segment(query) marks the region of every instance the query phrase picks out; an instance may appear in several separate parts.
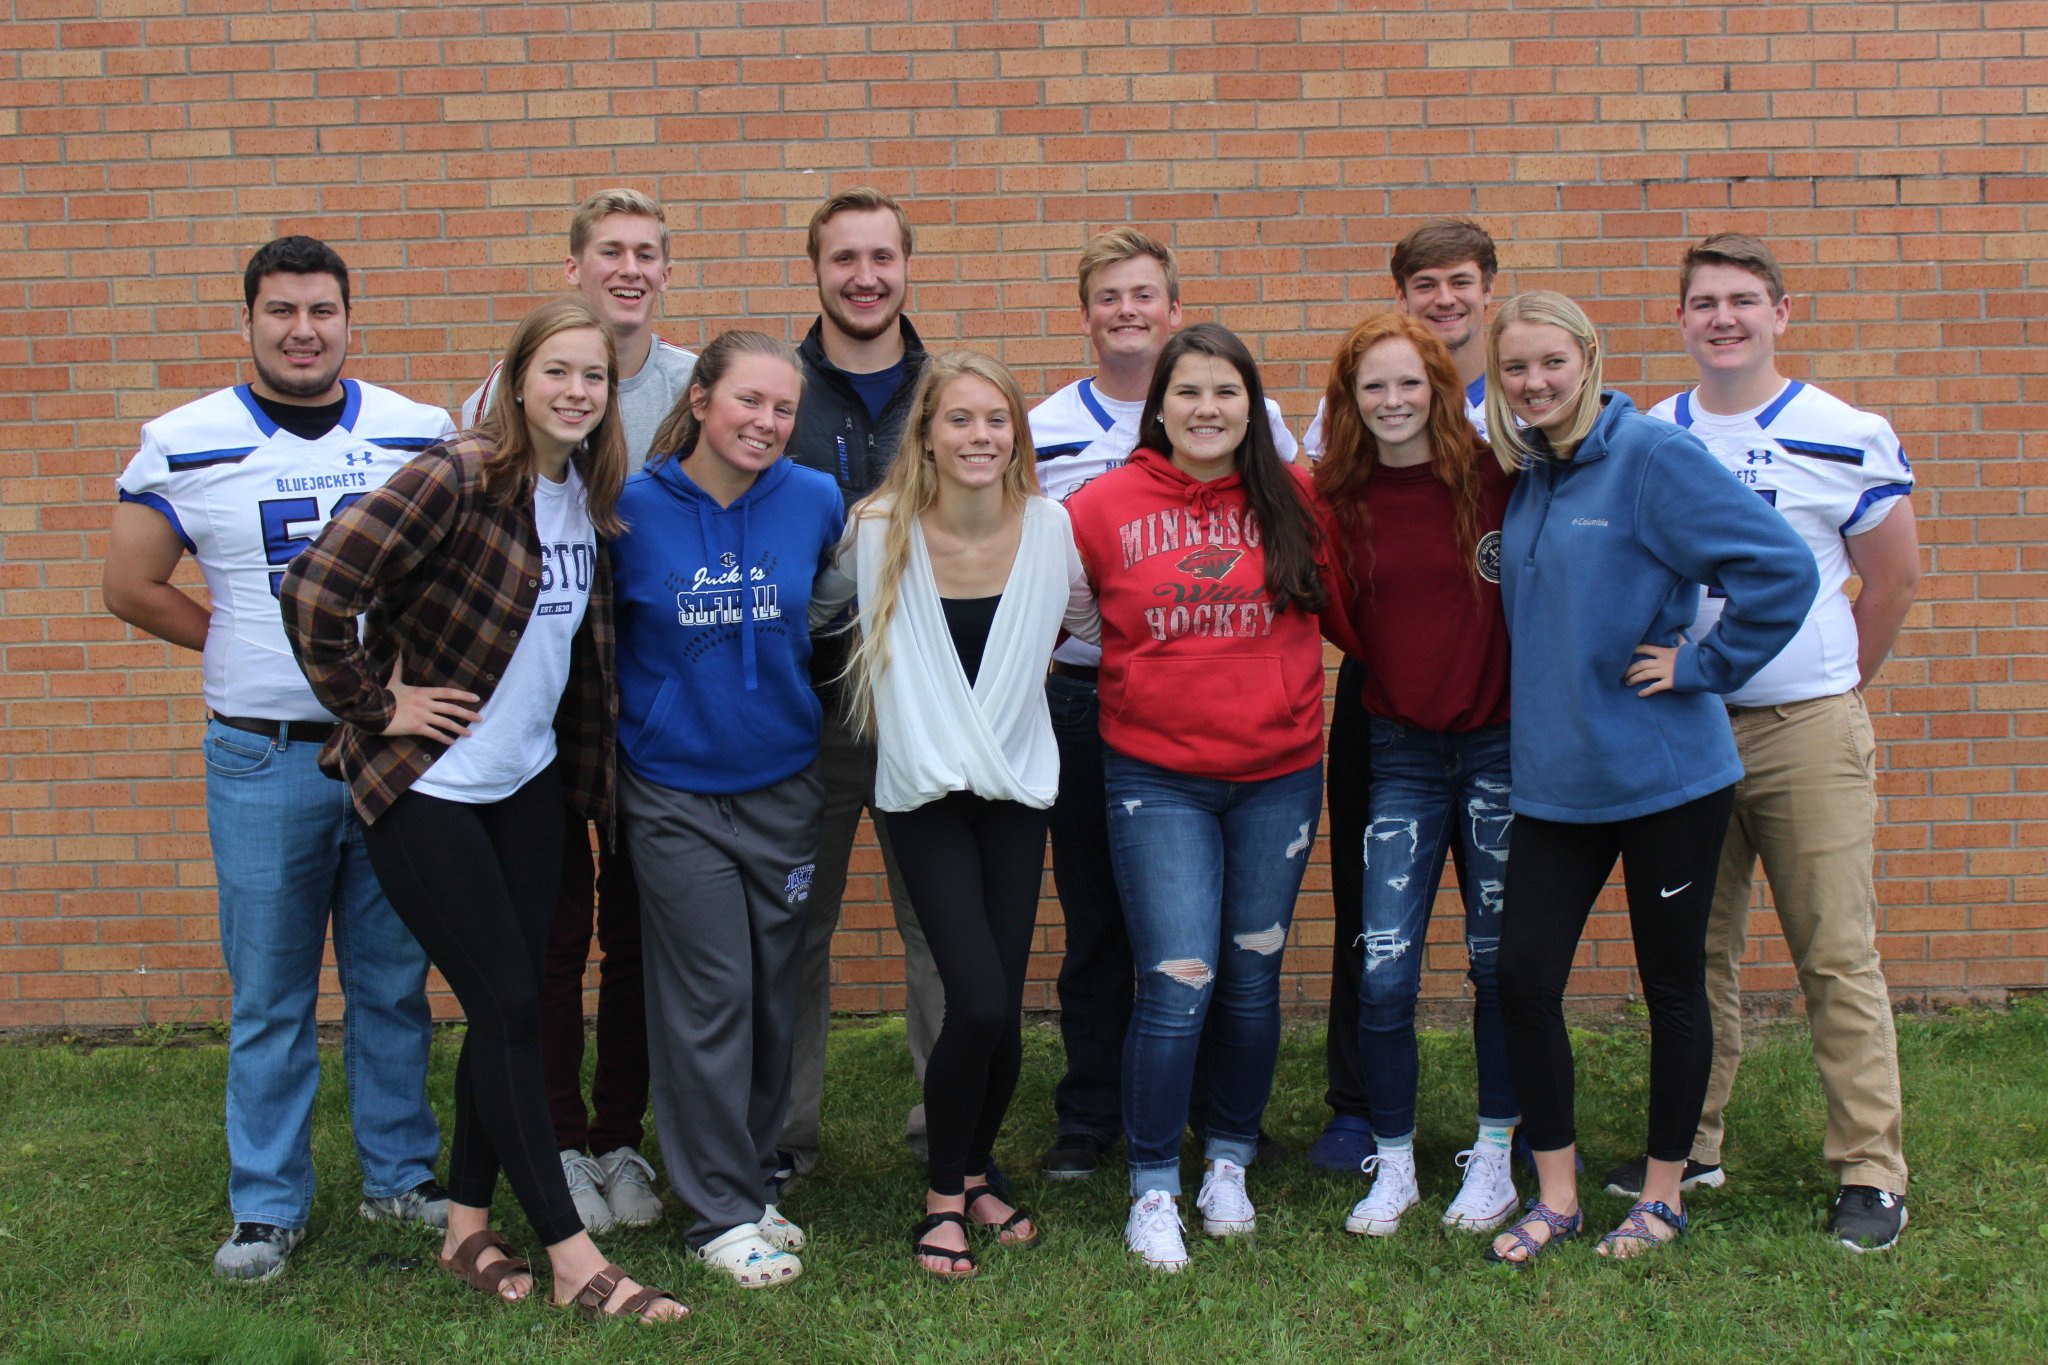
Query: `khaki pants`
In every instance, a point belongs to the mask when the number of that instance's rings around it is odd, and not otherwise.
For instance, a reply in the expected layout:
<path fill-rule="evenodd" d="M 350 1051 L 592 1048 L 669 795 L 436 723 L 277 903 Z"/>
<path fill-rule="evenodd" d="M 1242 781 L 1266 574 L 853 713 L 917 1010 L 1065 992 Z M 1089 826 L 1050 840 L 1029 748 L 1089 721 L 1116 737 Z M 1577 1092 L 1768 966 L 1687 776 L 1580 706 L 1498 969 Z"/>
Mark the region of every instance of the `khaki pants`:
<path fill-rule="evenodd" d="M 1829 1105 L 1824 1154 L 1840 1184 L 1872 1186 L 1903 1195 L 1908 1181 L 1901 1136 L 1901 1092 L 1892 1012 L 1875 940 L 1876 905 L 1873 885 L 1874 737 L 1860 692 L 1732 712 L 1734 735 L 1746 776 L 1738 783 L 1707 933 L 1706 987 L 1713 1012 L 1714 1048 L 1708 1094 L 1691 1156 L 1699 1162 L 1719 1165 L 1724 1117 L 1742 1052 L 1738 965 L 1745 949 L 1755 864 L 1760 856 L 1807 1006 L 1813 1054 Z"/>

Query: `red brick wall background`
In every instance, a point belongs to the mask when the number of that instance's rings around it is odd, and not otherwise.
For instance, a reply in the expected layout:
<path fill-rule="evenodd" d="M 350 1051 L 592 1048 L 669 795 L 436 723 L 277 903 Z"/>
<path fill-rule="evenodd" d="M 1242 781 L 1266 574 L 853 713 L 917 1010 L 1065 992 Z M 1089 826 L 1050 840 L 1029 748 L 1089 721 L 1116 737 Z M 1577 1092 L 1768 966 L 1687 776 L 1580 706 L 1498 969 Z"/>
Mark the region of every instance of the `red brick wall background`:
<path fill-rule="evenodd" d="M 253 246 L 286 231 L 329 239 L 357 271 L 353 374 L 452 406 L 482 375 L 522 309 L 557 287 L 569 209 L 597 187 L 635 184 L 668 204 L 678 261 L 661 331 L 687 345 L 741 320 L 798 335 L 815 310 L 801 228 L 828 189 L 870 181 L 902 197 L 919 227 L 911 311 L 931 344 L 983 347 L 1011 363 L 1034 398 L 1084 371 L 1071 272 L 1090 232 L 1131 220 L 1163 232 L 1181 253 L 1190 320 L 1212 315 L 1246 335 L 1298 431 L 1340 330 L 1388 301 L 1387 246 L 1424 215 L 1475 213 L 1503 243 L 1498 297 L 1540 284 L 1584 299 L 1608 332 L 1609 380 L 1647 405 L 1689 377 L 1671 325 L 1674 263 L 1688 239 L 1740 227 L 1774 242 L 1799 294 L 1784 367 L 1890 416 L 1915 460 L 1927 576 L 1896 658 L 1871 694 L 1881 745 L 1883 951 L 1899 997 L 1983 997 L 2048 982 L 2048 655 L 2037 632 L 2048 619 L 2048 345 L 2048 3 L 1578 4 L 1518 0 L 1349 6 L 1342 0 L 791 0 L 446 6 L 279 0 L 13 0 L 0 27 L 0 832 L 0 1025 L 87 1026 L 216 1017 L 224 995 L 203 810 L 197 658 L 136 635 L 104 613 L 96 589 L 115 476 L 149 416 L 241 376 L 237 271 Z M 839 956 L 838 1003 L 856 1010 L 897 1004 L 895 944 L 871 848 L 859 854 Z M 1289 961 L 1292 999 L 1319 1002 L 1331 938 L 1326 865 L 1313 869 Z M 1603 901 L 1575 984 L 1589 997 L 1630 990 L 1624 921 Z M 1450 916 L 1440 916 L 1429 993 L 1455 995 L 1460 949 Z M 1048 1003 L 1061 931 L 1048 898 L 1033 1004 Z M 1788 987 L 1782 944 L 1762 932 L 1752 986 Z"/>

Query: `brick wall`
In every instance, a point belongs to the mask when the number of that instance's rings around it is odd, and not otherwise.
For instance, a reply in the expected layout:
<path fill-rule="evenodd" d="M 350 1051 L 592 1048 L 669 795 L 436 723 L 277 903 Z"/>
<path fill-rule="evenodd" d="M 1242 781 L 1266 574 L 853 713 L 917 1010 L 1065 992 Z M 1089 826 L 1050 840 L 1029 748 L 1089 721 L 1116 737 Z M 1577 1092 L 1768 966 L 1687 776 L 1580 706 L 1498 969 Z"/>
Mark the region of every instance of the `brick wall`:
<path fill-rule="evenodd" d="M 1927 576 L 1897 657 L 1871 695 L 1882 747 L 1884 956 L 1900 997 L 1984 996 L 2048 981 L 2048 658 L 2035 631 L 2048 620 L 2048 360 L 2048 3 L 1426 4 L 1351 6 L 1340 0 L 751 0 L 720 3 L 391 5 L 320 0 L 15 0 L 0 30 L 0 808 L 0 1025 L 86 1026 L 213 1017 L 223 997 L 202 799 L 197 659 L 136 636 L 103 613 L 96 588 L 115 475 L 149 416 L 241 375 L 237 271 L 254 245 L 285 231 L 330 239 L 357 270 L 353 374 L 453 405 L 534 297 L 557 288 L 568 209 L 594 188 L 633 183 L 668 203 L 679 257 L 662 332 L 687 345 L 740 320 L 798 334 L 814 310 L 801 227 L 828 187 L 871 181 L 903 197 L 920 229 L 911 310 L 928 340 L 998 353 L 1036 396 L 1083 372 L 1071 271 L 1090 232 L 1130 220 L 1164 231 L 1182 255 L 1190 320 L 1213 315 L 1248 336 L 1298 431 L 1338 332 L 1388 300 L 1387 246 L 1425 214 L 1476 213 L 1504 244 L 1499 296 L 1540 284 L 1586 300 L 1609 335 L 1611 381 L 1647 405 L 1689 376 L 1669 319 L 1681 244 L 1728 227 L 1773 240 L 1800 294 L 1784 367 L 1892 417 L 1916 463 Z M 840 955 L 839 1003 L 867 1010 L 900 1000 L 875 855 L 859 852 Z M 1289 963 L 1294 1001 L 1318 1001 L 1330 943 L 1326 866 L 1312 870 Z M 1632 984 L 1611 893 L 1594 922 L 1578 989 L 1611 997 Z M 1428 991 L 1454 995 L 1461 949 L 1441 916 Z M 1033 1003 L 1048 1003 L 1060 932 L 1048 899 Z M 1781 945 L 1762 934 L 1754 986 L 1789 986 Z"/>

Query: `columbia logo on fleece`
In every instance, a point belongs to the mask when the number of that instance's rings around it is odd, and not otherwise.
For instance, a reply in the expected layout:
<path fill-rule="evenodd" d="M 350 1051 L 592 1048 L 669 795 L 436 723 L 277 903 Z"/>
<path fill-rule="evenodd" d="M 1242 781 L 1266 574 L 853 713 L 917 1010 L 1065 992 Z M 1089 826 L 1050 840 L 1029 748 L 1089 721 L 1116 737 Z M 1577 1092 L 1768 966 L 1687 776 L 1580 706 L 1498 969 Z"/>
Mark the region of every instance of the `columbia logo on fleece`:
<path fill-rule="evenodd" d="M 1576 517 L 1572 519 L 1571 525 L 1589 527 L 1606 527 L 1610 524 L 1606 518 Z"/>

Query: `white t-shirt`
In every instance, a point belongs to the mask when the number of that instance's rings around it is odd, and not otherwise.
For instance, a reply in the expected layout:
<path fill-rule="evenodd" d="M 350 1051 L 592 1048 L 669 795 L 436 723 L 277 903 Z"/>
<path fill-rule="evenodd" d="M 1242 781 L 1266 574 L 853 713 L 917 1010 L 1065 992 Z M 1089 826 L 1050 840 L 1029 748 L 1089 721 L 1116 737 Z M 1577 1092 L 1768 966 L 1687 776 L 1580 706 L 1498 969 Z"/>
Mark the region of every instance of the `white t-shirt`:
<path fill-rule="evenodd" d="M 1468 420 L 1482 440 L 1489 439 L 1485 413 L 1486 378 L 1483 372 L 1465 387 L 1465 409 Z M 1312 464 L 1319 462 L 1324 451 L 1325 401 L 1319 400 L 1316 412 L 1303 439 L 1305 458 Z"/>
<path fill-rule="evenodd" d="M 1853 571 L 1845 538 L 1873 529 L 1911 492 L 1913 475 L 1895 434 L 1885 419 L 1856 409 L 1813 386 L 1790 380 L 1770 402 L 1744 413 L 1724 416 L 1707 413 L 1698 406 L 1697 390 L 1678 394 L 1653 407 L 1650 415 L 1691 430 L 1737 478 L 1769 501 L 1813 551 L 1820 573 L 1820 590 L 1797 635 L 1771 663 L 1725 700 L 1736 706 L 1774 705 L 1845 693 L 1860 682 L 1859 639 L 1850 601 L 1842 589 Z M 1689 638 L 1699 639 L 1720 617 L 1725 599 L 1708 591 Z"/>
<path fill-rule="evenodd" d="M 546 768 L 558 752 L 553 725 L 570 674 L 572 643 L 587 610 L 598 547 L 583 485 L 572 464 L 562 484 L 536 480 L 534 511 L 544 568 L 538 600 L 501 680 L 467 735 L 457 739 L 411 790 L 452 801 L 480 804 L 504 800 Z"/>
<path fill-rule="evenodd" d="M 1127 462 L 1136 445 L 1143 402 L 1118 400 L 1099 393 L 1089 377 L 1066 385 L 1032 409 L 1027 420 L 1038 461 L 1036 469 L 1042 491 L 1049 498 L 1062 504 L 1089 481 Z M 1275 446 L 1283 460 L 1293 462 L 1298 447 L 1275 400 L 1266 399 L 1267 414 Z M 1054 652 L 1055 660 L 1083 667 L 1099 667 L 1100 651 L 1098 646 L 1071 637 Z"/>
<path fill-rule="evenodd" d="M 319 439 L 308 441 L 280 428 L 263 412 L 247 385 L 219 390 L 171 411 L 143 426 L 140 448 L 117 480 L 119 500 L 147 506 L 163 515 L 199 565 L 212 602 L 203 654 L 203 688 L 206 705 L 218 715 L 269 720 L 333 721 L 306 683 L 286 640 L 277 593 L 286 565 L 315 538 L 334 514 L 381 484 L 410 458 L 454 432 L 446 413 L 371 384 L 344 379 L 345 401 L 340 421 Z"/>

